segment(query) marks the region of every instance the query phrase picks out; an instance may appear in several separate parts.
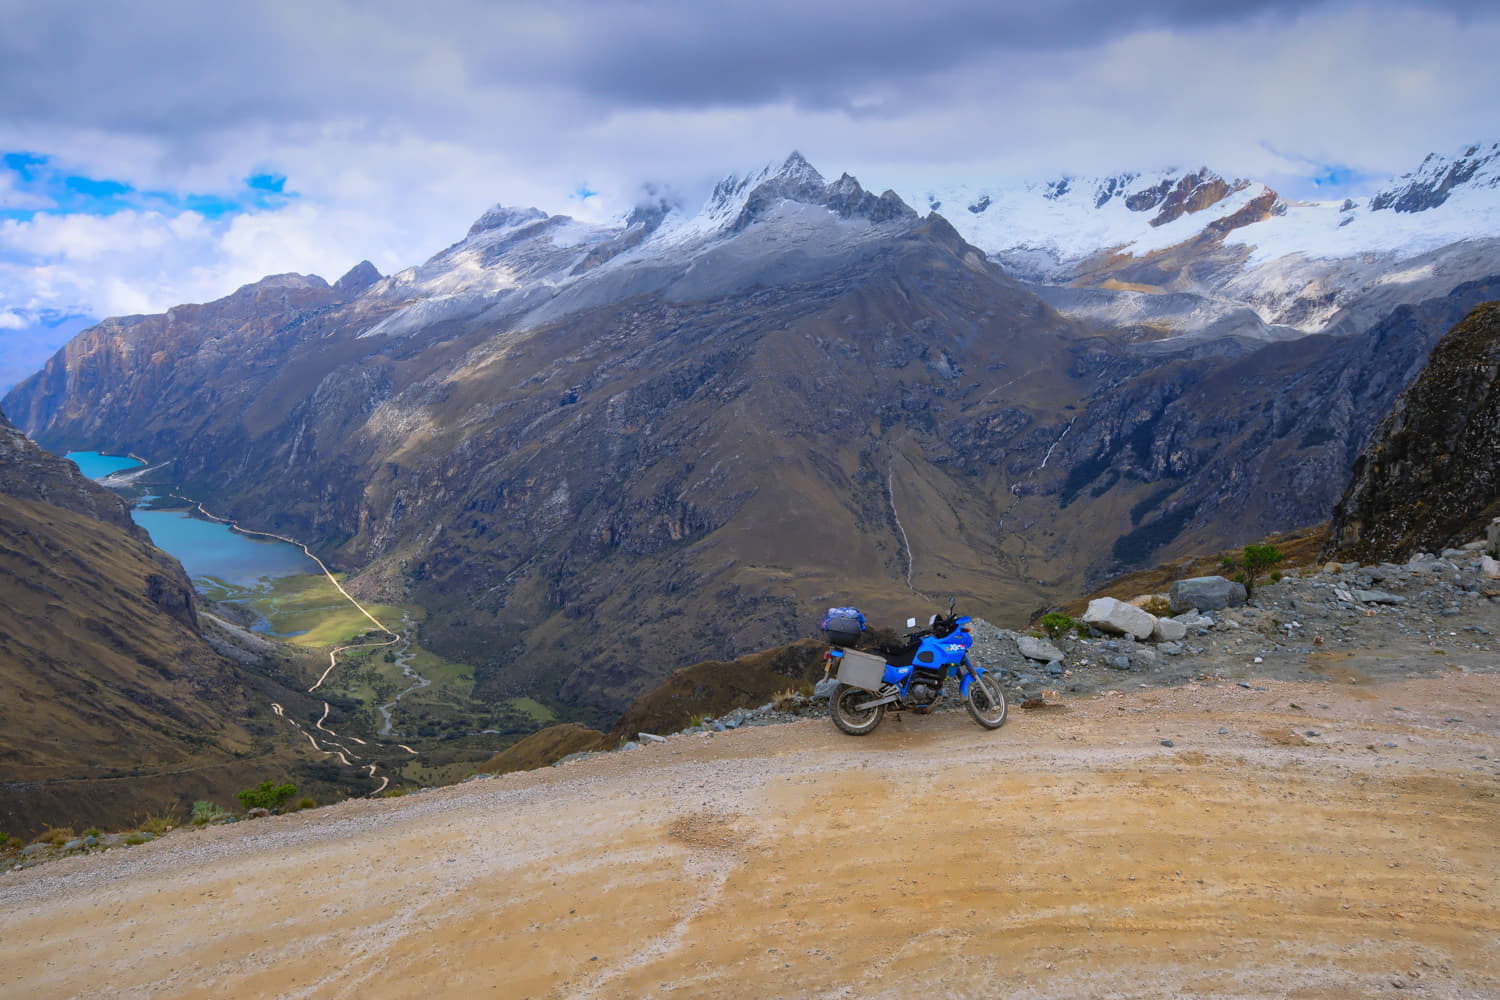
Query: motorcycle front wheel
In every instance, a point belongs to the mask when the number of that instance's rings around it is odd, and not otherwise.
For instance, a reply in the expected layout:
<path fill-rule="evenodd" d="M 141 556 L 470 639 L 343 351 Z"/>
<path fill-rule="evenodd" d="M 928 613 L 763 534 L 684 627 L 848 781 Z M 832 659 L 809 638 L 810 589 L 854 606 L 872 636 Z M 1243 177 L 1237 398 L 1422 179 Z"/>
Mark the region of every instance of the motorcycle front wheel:
<path fill-rule="evenodd" d="M 885 712 L 885 704 L 862 709 L 857 706 L 876 697 L 872 692 L 856 687 L 840 684 L 829 699 L 830 714 L 835 724 L 842 732 L 852 735 L 864 735 L 870 733 L 881 721 Z"/>
<path fill-rule="evenodd" d="M 995 729 L 1004 724 L 1007 712 L 1007 705 L 1002 689 L 991 674 L 976 675 L 971 681 L 965 703 L 968 712 L 978 724 L 987 729 Z"/>

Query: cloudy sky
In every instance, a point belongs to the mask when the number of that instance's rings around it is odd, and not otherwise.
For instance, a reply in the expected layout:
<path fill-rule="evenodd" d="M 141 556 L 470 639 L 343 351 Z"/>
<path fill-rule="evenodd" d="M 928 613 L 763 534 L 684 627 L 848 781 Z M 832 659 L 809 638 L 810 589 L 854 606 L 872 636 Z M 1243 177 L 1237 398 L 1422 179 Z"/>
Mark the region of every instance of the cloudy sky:
<path fill-rule="evenodd" d="M 1491 0 L 1290 1 L 1286 0 L 908 0 L 638 0 L 634 2 L 431 0 L 0 0 L 0 390 L 37 366 L 66 335 L 90 319 L 213 299 L 271 272 L 313 272 L 332 280 L 365 257 L 386 273 L 419 262 L 462 236 L 470 222 L 495 202 L 602 220 L 627 212 L 649 183 L 694 200 L 715 179 L 802 151 L 826 176 L 848 171 L 877 191 L 958 176 L 975 184 L 1184 165 L 1262 180 L 1292 197 L 1340 197 L 1415 168 L 1428 151 L 1456 155 L 1466 143 L 1500 140 L 1500 7 Z"/>

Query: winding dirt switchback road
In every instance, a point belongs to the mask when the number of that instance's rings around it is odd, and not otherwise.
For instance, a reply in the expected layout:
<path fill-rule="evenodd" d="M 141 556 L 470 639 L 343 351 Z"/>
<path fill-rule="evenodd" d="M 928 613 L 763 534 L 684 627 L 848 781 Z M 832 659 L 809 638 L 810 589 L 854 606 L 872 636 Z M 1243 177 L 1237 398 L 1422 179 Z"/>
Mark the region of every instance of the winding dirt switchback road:
<path fill-rule="evenodd" d="M 826 719 L 671 740 L 655 746 L 393 799 L 352 801 L 303 813 L 173 834 L 144 845 L 0 875 L 0 995 L 22 997 L 985 997 L 1500 997 L 1500 676 L 1454 671 L 1382 684 L 1219 681 L 1082 699 L 1055 708 L 1015 711 L 1003 729 L 985 733 L 960 712 L 889 720 L 867 738 L 842 737 Z"/>
<path fill-rule="evenodd" d="M 413 672 L 405 658 L 410 644 L 409 621 L 405 621 L 406 634 L 397 633 L 380 621 L 345 589 L 331 570 L 305 543 L 279 534 L 247 528 L 232 520 L 209 512 L 202 503 L 174 493 L 171 497 L 193 504 L 201 515 L 244 535 L 271 539 L 300 548 L 344 599 L 389 638 L 380 641 L 343 644 L 329 649 L 329 665 L 308 689 L 309 693 L 317 691 L 339 665 L 338 655 L 347 651 L 383 648 L 404 642 L 402 649 L 402 673 L 416 678 L 416 683 L 396 699 L 430 682 Z M 336 740 L 351 740 L 365 745 L 365 741 L 351 736 L 345 737 L 323 725 L 330 712 L 330 705 L 325 701 L 323 715 L 315 724 L 315 728 L 328 737 L 323 742 L 286 714 L 281 705 L 273 703 L 271 707 L 277 716 L 283 718 L 300 734 L 308 739 L 315 751 L 339 760 L 343 766 L 353 768 L 362 757 Z M 393 734 L 389 705 L 380 708 L 384 719 L 382 737 Z M 374 796 L 381 794 L 389 785 L 390 777 L 382 775 L 378 786 L 367 794 Z M 372 780 L 377 776 L 378 764 L 358 764 Z M 404 744 L 397 745 L 415 757 L 417 752 Z"/>

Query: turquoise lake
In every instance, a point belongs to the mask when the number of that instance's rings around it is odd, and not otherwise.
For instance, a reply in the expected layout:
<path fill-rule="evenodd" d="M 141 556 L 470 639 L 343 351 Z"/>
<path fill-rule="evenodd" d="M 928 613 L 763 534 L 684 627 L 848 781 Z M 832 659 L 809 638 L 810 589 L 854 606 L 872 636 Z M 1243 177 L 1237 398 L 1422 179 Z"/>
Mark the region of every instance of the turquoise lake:
<path fill-rule="evenodd" d="M 95 452 L 68 452 L 64 457 L 75 462 L 79 467 L 83 475 L 90 479 L 99 480 L 115 472 L 138 467 L 145 464 L 136 459 L 122 456 L 105 455 Z"/>
<path fill-rule="evenodd" d="M 252 586 L 262 579 L 319 573 L 319 567 L 298 547 L 282 542 L 254 538 L 232 531 L 224 524 L 191 515 L 186 509 L 151 510 L 137 506 L 132 511 L 132 518 L 149 532 L 154 544 L 178 559 L 191 578 L 212 577 L 236 586 Z M 113 472 L 136 467 L 142 464 L 134 459 L 91 452 L 69 452 L 65 457 L 75 462 L 88 478 L 100 479 Z"/>

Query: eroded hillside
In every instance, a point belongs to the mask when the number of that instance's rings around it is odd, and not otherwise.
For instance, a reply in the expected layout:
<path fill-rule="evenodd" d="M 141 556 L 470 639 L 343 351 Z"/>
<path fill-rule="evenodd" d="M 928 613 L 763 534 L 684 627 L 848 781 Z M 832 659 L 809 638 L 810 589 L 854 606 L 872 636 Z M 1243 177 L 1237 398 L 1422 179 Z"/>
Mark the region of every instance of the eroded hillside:
<path fill-rule="evenodd" d="M 10 835 L 33 836 L 45 826 L 118 826 L 151 813 L 184 812 L 195 798 L 226 798 L 266 776 L 306 767 L 311 759 L 294 748 L 285 726 L 271 721 L 271 699 L 305 710 L 311 704 L 273 677 L 274 662 L 255 672 L 219 654 L 204 634 L 222 627 L 200 620 L 190 581 L 177 561 L 154 547 L 117 496 L 83 478 L 72 463 L 37 449 L 0 415 L 0 829 Z"/>

